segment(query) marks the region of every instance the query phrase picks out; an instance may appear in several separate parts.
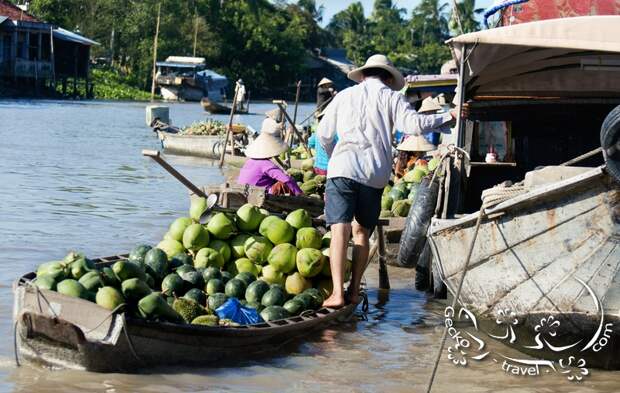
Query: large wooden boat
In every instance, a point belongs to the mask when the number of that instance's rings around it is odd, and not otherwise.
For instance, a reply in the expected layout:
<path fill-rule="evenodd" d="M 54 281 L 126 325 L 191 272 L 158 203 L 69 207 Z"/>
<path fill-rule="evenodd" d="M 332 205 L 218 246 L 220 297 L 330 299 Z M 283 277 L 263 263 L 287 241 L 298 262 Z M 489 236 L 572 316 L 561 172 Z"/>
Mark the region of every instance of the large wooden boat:
<path fill-rule="evenodd" d="M 113 313 L 89 301 L 70 297 L 51 291 L 39 289 L 30 283 L 35 277 L 35 273 L 29 273 L 20 278 L 14 285 L 15 298 L 13 315 L 15 323 L 16 353 L 18 360 L 53 367 L 79 369 L 100 372 L 138 372 L 148 367 L 181 365 L 215 367 L 225 363 L 241 362 L 255 356 L 269 356 L 284 345 L 313 331 L 350 320 L 357 305 L 350 305 L 338 310 L 324 308 L 314 312 L 307 312 L 300 316 L 260 324 L 232 327 L 213 327 L 155 322 L 132 318 L 121 313 Z M 126 256 L 116 256 L 95 260 L 101 264 L 109 265 Z"/>
<path fill-rule="evenodd" d="M 620 368 L 620 253 L 620 162 L 612 147 L 618 143 L 620 91 L 620 77 L 602 65 L 620 62 L 620 16 L 594 16 L 550 20 L 488 30 L 456 37 L 449 42 L 461 71 L 459 82 L 460 99 L 468 105 L 468 118 L 460 118 L 456 139 L 460 147 L 470 155 L 471 161 L 461 157 L 453 167 L 453 181 L 446 190 L 447 216 L 433 220 L 429 229 L 429 240 L 433 258 L 433 276 L 442 279 L 451 293 L 455 295 L 466 265 L 467 253 L 474 238 L 478 219 L 481 200 L 495 191 L 502 196 L 496 206 L 484 204 L 483 215 L 459 298 L 461 304 L 480 318 L 481 325 L 495 338 L 533 356 L 554 361 L 567 358 L 583 359 L 588 367 Z M 480 126 L 484 121 L 498 124 L 495 143 L 504 143 L 505 162 L 479 162 L 488 150 L 482 148 Z M 521 181 L 517 186 L 484 191 L 506 180 Z M 597 35 L 588 34 L 592 26 L 597 26 Z M 580 161 L 581 167 L 568 166 Z"/>
<path fill-rule="evenodd" d="M 204 110 L 212 114 L 230 114 L 232 109 L 230 107 L 218 103 L 213 101 L 206 97 L 204 97 L 200 102 Z M 235 112 L 237 114 L 248 114 L 248 111 L 247 107 L 242 109 L 236 109 Z"/>

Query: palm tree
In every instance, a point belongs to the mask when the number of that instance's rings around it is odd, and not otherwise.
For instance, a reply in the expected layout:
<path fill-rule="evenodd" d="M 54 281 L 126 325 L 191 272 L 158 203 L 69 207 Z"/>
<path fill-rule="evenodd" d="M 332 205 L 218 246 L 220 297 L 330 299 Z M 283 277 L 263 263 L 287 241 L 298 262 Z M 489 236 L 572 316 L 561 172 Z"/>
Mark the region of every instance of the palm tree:
<path fill-rule="evenodd" d="M 454 10 L 452 10 L 450 22 L 450 27 L 452 31 L 457 31 L 458 33 L 467 33 L 479 30 L 480 29 L 480 25 L 475 16 L 484 12 L 484 8 L 475 8 L 476 0 L 462 0 L 456 4 L 458 15 L 460 19 L 461 25 L 463 31 L 461 32 L 459 28 Z"/>

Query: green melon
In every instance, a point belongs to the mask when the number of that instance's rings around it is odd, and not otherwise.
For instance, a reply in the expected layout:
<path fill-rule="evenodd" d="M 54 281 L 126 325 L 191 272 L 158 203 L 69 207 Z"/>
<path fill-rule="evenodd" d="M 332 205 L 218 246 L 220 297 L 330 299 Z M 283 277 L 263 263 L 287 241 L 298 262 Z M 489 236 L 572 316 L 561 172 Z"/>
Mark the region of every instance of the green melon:
<path fill-rule="evenodd" d="M 296 261 L 297 248 L 292 245 L 287 243 L 283 243 L 275 246 L 271 251 L 268 257 L 268 263 L 275 269 L 280 272 L 284 273 L 288 273 L 295 269 Z"/>
<path fill-rule="evenodd" d="M 322 244 L 322 237 L 319 231 L 315 228 L 310 227 L 306 227 L 298 230 L 296 236 L 296 245 L 298 249 L 311 248 L 320 249 Z"/>
<path fill-rule="evenodd" d="M 242 205 L 237 211 L 236 214 L 236 223 L 239 230 L 249 232 L 255 231 L 259 226 L 262 221 L 265 217 L 261 212 L 259 208 L 249 203 Z"/>
<path fill-rule="evenodd" d="M 204 268 L 211 267 L 222 268 L 225 263 L 224 259 L 221 254 L 217 251 L 211 248 L 203 248 L 199 250 L 194 259 L 194 267 L 199 268 Z"/>
<path fill-rule="evenodd" d="M 275 216 L 269 216 L 262 221 L 259 227 L 259 233 L 271 241 L 275 245 L 286 243 L 290 243 L 294 237 L 294 229 L 287 221 Z"/>
<path fill-rule="evenodd" d="M 268 257 L 273 247 L 272 243 L 266 238 L 261 236 L 250 236 L 246 241 L 244 245 L 246 257 L 256 264 L 264 264 L 268 259 Z"/>
<path fill-rule="evenodd" d="M 231 239 L 230 244 L 231 252 L 234 259 L 242 258 L 245 257 L 245 243 L 250 236 L 249 234 L 240 234 Z"/>
<path fill-rule="evenodd" d="M 286 301 L 287 297 L 285 292 L 281 288 L 276 286 L 277 287 L 272 287 L 265 293 L 261 299 L 261 304 L 266 307 L 273 306 L 273 305 L 282 306 Z"/>
<path fill-rule="evenodd" d="M 312 227 L 312 219 L 309 213 L 304 209 L 297 209 L 288 214 L 286 218 L 286 222 L 290 224 L 294 228 L 298 230 L 305 227 Z"/>
<path fill-rule="evenodd" d="M 228 243 L 225 242 L 221 240 L 215 239 L 216 240 L 212 240 L 209 244 L 208 247 L 218 251 L 223 258 L 225 263 L 229 261 L 231 258 L 231 248 Z"/>
<path fill-rule="evenodd" d="M 280 306 L 269 306 L 262 310 L 260 314 L 263 320 L 267 322 L 272 321 L 278 320 L 285 319 L 289 317 L 289 315 L 286 309 Z"/>
<path fill-rule="evenodd" d="M 235 230 L 233 223 L 226 214 L 222 213 L 217 213 L 210 219 L 207 225 L 207 229 L 210 234 L 217 239 L 224 240 L 228 239 L 232 234 Z"/>
<path fill-rule="evenodd" d="M 212 295 L 217 293 L 221 293 L 225 291 L 225 286 L 224 282 L 220 279 L 216 278 L 211 278 L 207 283 L 205 288 L 208 295 Z"/>
<path fill-rule="evenodd" d="M 309 248 L 305 248 L 298 251 L 296 258 L 297 269 L 301 275 L 307 278 L 309 277 L 313 277 L 320 273 L 323 268 L 325 262 L 325 258 L 321 250 L 313 249 Z"/>
<path fill-rule="evenodd" d="M 248 285 L 245 294 L 245 298 L 248 303 L 256 304 L 261 302 L 263 296 L 270 288 L 269 284 L 262 280 L 257 280 Z"/>
<path fill-rule="evenodd" d="M 239 299 L 243 299 L 245 295 L 246 288 L 246 284 L 242 280 L 235 278 L 233 278 L 225 284 L 225 292 L 226 296 L 235 298 Z"/>
<path fill-rule="evenodd" d="M 128 259 L 130 261 L 135 263 L 142 264 L 144 263 L 144 258 L 146 254 L 152 247 L 148 245 L 139 245 L 135 247 L 134 247 L 129 254 Z"/>
<path fill-rule="evenodd" d="M 182 243 L 184 232 L 188 226 L 192 225 L 193 222 L 191 218 L 187 217 L 180 217 L 175 220 L 170 226 L 168 232 L 169 237 Z"/>

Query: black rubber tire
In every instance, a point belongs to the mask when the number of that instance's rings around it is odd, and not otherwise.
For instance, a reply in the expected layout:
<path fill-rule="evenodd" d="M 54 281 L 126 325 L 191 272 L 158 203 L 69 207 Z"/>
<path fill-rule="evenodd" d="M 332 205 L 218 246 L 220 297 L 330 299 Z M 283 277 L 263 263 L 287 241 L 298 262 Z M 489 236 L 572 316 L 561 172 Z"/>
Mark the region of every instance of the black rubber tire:
<path fill-rule="evenodd" d="M 401 236 L 398 256 L 396 262 L 398 266 L 409 268 L 415 267 L 426 243 L 427 230 L 434 213 L 438 196 L 439 185 L 436 181 L 431 184 L 430 180 L 425 177 L 419 187 L 415 199 L 408 214 L 405 226 Z"/>
<path fill-rule="evenodd" d="M 606 117 L 601 127 L 600 135 L 601 145 L 605 159 L 607 172 L 618 182 L 620 182 L 620 106 L 616 106 Z"/>
<path fill-rule="evenodd" d="M 432 274 L 432 283 L 433 281 L 432 287 L 433 297 L 437 299 L 447 299 L 447 288 L 443 281 L 442 281 L 440 276 L 434 264 L 431 266 Z"/>
<path fill-rule="evenodd" d="M 432 277 L 431 272 L 431 264 L 432 254 L 430 249 L 430 245 L 427 241 L 415 267 L 416 272 L 415 279 L 415 289 L 421 291 L 427 291 L 431 286 Z"/>

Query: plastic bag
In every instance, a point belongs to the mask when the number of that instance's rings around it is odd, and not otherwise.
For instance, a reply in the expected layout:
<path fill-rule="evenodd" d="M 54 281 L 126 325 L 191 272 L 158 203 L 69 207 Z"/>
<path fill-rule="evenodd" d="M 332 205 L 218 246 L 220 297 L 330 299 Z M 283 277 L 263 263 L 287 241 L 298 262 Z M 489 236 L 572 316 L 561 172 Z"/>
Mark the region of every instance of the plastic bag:
<path fill-rule="evenodd" d="M 220 319 L 228 319 L 243 325 L 261 323 L 263 320 L 256 309 L 244 306 L 235 298 L 231 298 L 215 310 L 216 313 Z"/>

